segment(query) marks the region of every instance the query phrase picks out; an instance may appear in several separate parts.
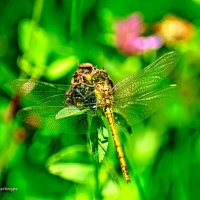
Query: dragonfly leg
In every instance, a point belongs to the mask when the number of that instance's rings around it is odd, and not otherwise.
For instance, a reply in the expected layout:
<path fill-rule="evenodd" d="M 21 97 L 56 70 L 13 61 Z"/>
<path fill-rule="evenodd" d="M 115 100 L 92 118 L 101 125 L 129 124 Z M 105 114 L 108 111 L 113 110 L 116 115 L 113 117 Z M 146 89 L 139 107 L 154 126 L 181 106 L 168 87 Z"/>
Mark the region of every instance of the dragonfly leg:
<path fill-rule="evenodd" d="M 94 85 L 92 84 L 88 84 L 83 82 L 82 85 L 84 85 L 88 87 L 94 87 Z"/>
<path fill-rule="evenodd" d="M 76 91 L 82 98 L 85 98 L 82 94 L 77 88 Z"/>

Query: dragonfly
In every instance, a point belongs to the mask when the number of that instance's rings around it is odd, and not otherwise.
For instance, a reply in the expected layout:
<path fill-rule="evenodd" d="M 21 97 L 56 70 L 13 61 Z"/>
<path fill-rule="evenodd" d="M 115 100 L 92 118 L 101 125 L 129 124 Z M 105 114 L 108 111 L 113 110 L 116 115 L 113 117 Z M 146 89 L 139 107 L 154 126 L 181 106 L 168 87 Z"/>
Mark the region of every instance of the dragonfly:
<path fill-rule="evenodd" d="M 165 54 L 152 63 L 138 72 L 128 77 L 116 84 L 115 85 L 104 69 L 99 69 L 91 64 L 89 63 L 78 64 L 78 68 L 72 77 L 71 85 L 67 85 L 53 84 L 32 79 L 18 79 L 14 81 L 13 87 L 17 89 L 18 95 L 24 97 L 28 106 L 23 108 L 17 113 L 20 120 L 33 126 L 40 127 L 45 127 L 68 134 L 74 134 L 79 135 L 87 133 L 88 125 L 87 119 L 88 115 L 97 115 L 98 118 L 100 113 L 106 118 L 113 137 L 114 143 L 123 175 L 127 182 L 131 181 L 123 149 L 120 140 L 116 123 L 117 123 L 115 116 L 121 116 L 126 119 L 128 124 L 135 124 L 146 118 L 159 108 L 160 105 L 171 100 L 175 96 L 177 85 L 175 84 L 165 84 L 164 86 L 160 86 L 163 81 L 171 72 L 176 64 L 177 56 L 177 52 L 172 51 Z"/>

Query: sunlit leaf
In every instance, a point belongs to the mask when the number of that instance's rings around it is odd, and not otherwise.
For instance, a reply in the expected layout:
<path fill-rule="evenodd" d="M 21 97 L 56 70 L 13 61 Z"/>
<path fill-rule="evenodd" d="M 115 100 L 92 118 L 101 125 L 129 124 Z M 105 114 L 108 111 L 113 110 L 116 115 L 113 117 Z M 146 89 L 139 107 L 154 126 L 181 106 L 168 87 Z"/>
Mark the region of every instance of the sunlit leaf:
<path fill-rule="evenodd" d="M 25 53 L 26 59 L 30 62 L 36 65 L 40 65 L 45 63 L 46 61 L 46 59 L 50 49 L 49 43 L 49 39 L 48 35 L 45 31 L 45 30 L 35 24 L 34 20 L 24 19 L 20 22 L 18 30 L 19 36 L 19 46 L 22 52 Z"/>
<path fill-rule="evenodd" d="M 88 163 L 87 165 L 86 161 L 87 163 L 87 157 L 86 157 L 88 154 L 86 146 L 80 145 L 75 145 L 68 147 L 61 150 L 49 158 L 46 165 L 51 174 L 57 175 L 67 180 L 73 181 L 75 182 L 82 183 L 87 182 L 87 180 L 91 178 L 94 174 L 94 166 Z M 84 164 L 82 163 L 84 160 Z"/>
<path fill-rule="evenodd" d="M 94 173 L 94 166 L 93 166 L 89 164 L 71 163 L 56 163 L 58 164 L 53 164 L 48 167 L 48 169 L 52 174 L 57 175 L 67 180 L 73 181 L 79 183 L 87 183 L 89 179 L 90 179 L 93 177 Z"/>
<path fill-rule="evenodd" d="M 49 157 L 49 159 L 47 161 L 47 166 L 49 166 L 53 164 L 61 163 L 66 162 L 72 162 L 73 158 L 79 156 L 80 158 L 84 157 L 85 159 L 85 155 L 83 154 L 87 153 L 87 149 L 85 145 L 73 145 L 68 147 L 67 147 L 63 149 Z"/>
<path fill-rule="evenodd" d="M 80 111 L 77 107 L 71 106 L 70 107 L 66 107 L 60 110 L 56 115 L 56 119 L 59 119 L 68 117 L 72 116 L 79 115 L 83 114 L 87 112 L 87 109 L 81 110 Z"/>
<path fill-rule="evenodd" d="M 77 64 L 78 60 L 76 56 L 70 56 L 70 57 L 59 59 L 55 61 L 49 66 L 47 70 L 46 77 L 51 80 L 55 80 L 60 78 L 64 76 Z"/>

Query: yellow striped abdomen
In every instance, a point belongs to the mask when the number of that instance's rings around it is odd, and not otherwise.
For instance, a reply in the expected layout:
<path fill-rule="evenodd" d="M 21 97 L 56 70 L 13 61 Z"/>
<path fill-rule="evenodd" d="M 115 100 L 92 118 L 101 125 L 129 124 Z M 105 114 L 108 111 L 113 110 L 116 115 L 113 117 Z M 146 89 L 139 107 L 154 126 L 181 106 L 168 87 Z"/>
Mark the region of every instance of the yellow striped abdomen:
<path fill-rule="evenodd" d="M 129 181 L 130 183 L 130 177 L 128 171 L 126 162 L 125 158 L 121 144 L 117 130 L 115 125 L 114 116 L 113 112 L 111 108 L 107 107 L 104 112 L 106 117 L 107 117 L 110 127 L 114 141 L 114 142 L 116 149 L 119 161 L 120 161 L 121 168 L 124 176 L 128 184 Z"/>

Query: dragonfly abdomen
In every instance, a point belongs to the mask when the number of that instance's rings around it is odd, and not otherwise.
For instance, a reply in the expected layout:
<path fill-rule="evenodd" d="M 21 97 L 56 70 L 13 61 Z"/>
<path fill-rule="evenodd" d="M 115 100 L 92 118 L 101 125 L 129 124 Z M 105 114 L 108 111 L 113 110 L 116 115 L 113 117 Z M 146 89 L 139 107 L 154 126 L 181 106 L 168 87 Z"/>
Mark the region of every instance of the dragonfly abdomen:
<path fill-rule="evenodd" d="M 107 117 L 110 127 L 114 141 L 114 142 L 116 149 L 119 161 L 120 161 L 120 165 L 124 176 L 127 182 L 127 183 L 131 181 L 130 178 L 128 171 L 126 162 L 122 147 L 117 130 L 115 126 L 114 117 L 114 116 L 113 112 L 111 108 L 107 107 L 104 112 L 106 117 Z"/>

